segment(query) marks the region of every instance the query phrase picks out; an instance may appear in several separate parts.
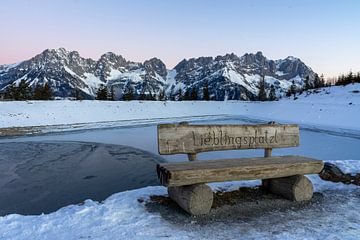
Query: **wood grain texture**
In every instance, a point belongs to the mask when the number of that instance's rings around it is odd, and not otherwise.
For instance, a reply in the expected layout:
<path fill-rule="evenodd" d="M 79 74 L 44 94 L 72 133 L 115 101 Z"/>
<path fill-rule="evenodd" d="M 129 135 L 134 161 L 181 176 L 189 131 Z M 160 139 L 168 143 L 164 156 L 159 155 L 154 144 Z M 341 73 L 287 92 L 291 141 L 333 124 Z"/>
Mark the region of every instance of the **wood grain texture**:
<path fill-rule="evenodd" d="M 188 153 L 193 154 L 201 152 L 225 150 L 242 149 L 275 148 L 294 147 L 299 145 L 299 127 L 295 125 L 265 124 L 261 125 L 199 125 L 177 124 L 160 124 L 158 127 L 158 148 L 160 154 L 171 154 Z"/>
<path fill-rule="evenodd" d="M 157 167 L 157 171 L 158 177 L 162 185 L 167 186 L 180 186 L 200 183 L 219 182 L 241 180 L 266 179 L 277 178 L 299 175 L 312 174 L 319 173 L 323 168 L 323 162 L 318 160 L 299 156 L 280 156 L 282 157 L 253 158 L 231 159 L 219 160 L 197 161 L 181 163 L 169 163 L 159 164 Z"/>
<path fill-rule="evenodd" d="M 313 195 L 313 186 L 310 180 L 305 176 L 299 175 L 294 176 L 281 178 L 269 179 L 266 180 L 266 189 L 273 193 L 278 194 L 290 200 L 297 201 L 307 201 L 311 199 Z"/>
<path fill-rule="evenodd" d="M 204 184 L 194 184 L 196 185 L 185 186 L 173 187 L 169 187 L 168 190 L 169 197 L 174 201 L 182 208 L 187 212 L 192 215 L 199 215 L 206 214 L 210 211 L 213 201 L 213 193 L 210 187 Z"/>

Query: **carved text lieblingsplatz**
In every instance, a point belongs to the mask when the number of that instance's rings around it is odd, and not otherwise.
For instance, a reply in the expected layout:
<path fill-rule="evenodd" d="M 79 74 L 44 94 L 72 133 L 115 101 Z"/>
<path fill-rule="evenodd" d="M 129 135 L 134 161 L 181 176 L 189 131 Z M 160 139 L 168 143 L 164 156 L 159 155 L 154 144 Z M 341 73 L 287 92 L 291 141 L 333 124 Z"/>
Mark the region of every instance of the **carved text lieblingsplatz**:
<path fill-rule="evenodd" d="M 270 135 L 268 131 L 264 131 L 264 134 L 259 134 L 255 130 L 253 136 L 239 136 L 227 133 L 220 130 L 218 131 L 212 131 L 206 134 L 201 135 L 194 132 L 192 134 L 193 142 L 194 146 L 234 146 L 234 145 L 239 147 L 243 146 L 247 146 L 251 147 L 252 145 L 265 144 L 274 144 L 278 143 L 277 130 L 274 134 Z"/>

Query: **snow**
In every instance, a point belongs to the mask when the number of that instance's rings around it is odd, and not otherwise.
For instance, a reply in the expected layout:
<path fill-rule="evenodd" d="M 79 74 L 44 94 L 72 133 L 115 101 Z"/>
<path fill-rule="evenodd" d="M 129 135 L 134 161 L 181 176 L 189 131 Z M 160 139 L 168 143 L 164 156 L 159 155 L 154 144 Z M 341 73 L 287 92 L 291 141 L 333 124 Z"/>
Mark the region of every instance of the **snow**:
<path fill-rule="evenodd" d="M 168 70 L 167 76 L 166 78 L 166 82 L 167 82 L 169 86 L 175 84 L 175 78 L 177 74 L 177 73 L 176 69 L 172 69 L 174 70 Z"/>
<path fill-rule="evenodd" d="M 307 95 L 305 93 L 299 96 L 297 100 L 290 98 L 285 98 L 279 101 L 267 102 L 227 101 L 222 102 L 200 101 L 167 102 L 135 101 L 126 102 L 120 101 L 71 101 L 67 100 L 53 101 L 0 102 L 0 127 L 12 127 L 66 124 L 118 122 L 117 125 L 127 121 L 142 121 L 152 119 L 191 117 L 195 116 L 200 117 L 223 115 L 245 117 L 267 121 L 275 121 L 283 123 L 297 123 L 304 127 L 318 127 L 329 129 L 345 130 L 347 129 L 360 131 L 358 120 L 360 113 L 360 93 L 356 93 L 356 90 L 360 91 L 360 84 L 327 88 L 322 88 L 320 93 Z M 101 83 L 94 80 L 95 85 Z"/>
<path fill-rule="evenodd" d="M 285 212 L 269 212 L 254 219 L 240 219 L 224 224 L 220 220 L 203 225 L 198 223 L 196 218 L 190 218 L 184 223 L 176 224 L 164 218 L 157 212 L 148 211 L 144 203 L 138 202 L 138 198 L 149 202 L 150 195 L 166 195 L 166 188 L 157 186 L 117 193 L 100 203 L 87 199 L 83 204 L 67 206 L 53 213 L 34 216 L 23 216 L 15 214 L 5 216 L 0 218 L 0 235 L 2 239 L 126 239 L 217 239 L 221 238 L 232 239 L 321 239 L 358 239 L 360 232 L 360 220 L 359 202 L 356 198 L 333 206 L 331 196 L 338 197 L 339 193 L 350 195 L 359 192 L 356 186 L 352 186 L 325 182 L 321 180 L 316 176 L 311 176 L 316 192 L 320 192 L 328 199 L 313 207 L 297 210 L 290 209 Z M 259 185 L 261 181 L 241 181 L 210 184 L 214 191 L 221 190 L 231 191 L 243 186 L 252 186 Z M 346 167 L 354 171 L 359 171 L 359 165 L 354 165 L 346 161 L 341 161 L 336 164 L 346 163 Z M 332 209 L 323 209 L 319 204 L 327 205 Z"/>
<path fill-rule="evenodd" d="M 77 74 L 72 71 L 69 67 L 65 66 L 64 67 L 65 71 L 67 71 L 70 75 L 75 76 L 77 76 Z"/>
<path fill-rule="evenodd" d="M 118 70 L 114 69 L 111 69 L 110 73 L 109 74 L 108 80 L 116 80 L 120 78 L 122 74 L 122 72 Z"/>
<path fill-rule="evenodd" d="M 299 59 L 293 56 L 289 56 L 285 59 L 292 61 L 294 61 L 299 60 Z"/>
<path fill-rule="evenodd" d="M 16 63 L 10 64 L 8 64 L 0 65 L 0 75 L 4 74 L 10 70 L 12 68 L 14 68 L 21 64 L 24 61 L 21 61 Z"/>
<path fill-rule="evenodd" d="M 85 73 L 85 79 L 83 81 L 87 84 L 88 88 L 84 88 L 81 90 L 91 95 L 96 95 L 96 91 L 99 87 L 102 84 L 106 84 L 103 82 L 97 77 L 93 74 L 89 73 Z"/>
<path fill-rule="evenodd" d="M 276 71 L 276 75 L 281 76 L 285 75 L 287 74 L 282 71 Z"/>
<path fill-rule="evenodd" d="M 253 79 L 249 82 L 247 82 L 246 78 L 245 78 L 241 75 L 235 71 L 231 69 L 228 69 L 228 70 L 224 72 L 224 76 L 228 77 L 231 81 L 245 87 L 248 91 L 253 93 L 255 94 L 259 91 L 256 84 L 255 85 Z M 254 78 L 256 76 L 255 74 Z"/>
<path fill-rule="evenodd" d="M 146 75 L 144 74 L 146 73 L 144 69 L 138 69 L 131 71 L 122 73 L 120 77 L 120 78 L 127 79 L 130 81 L 134 82 L 136 82 L 134 83 L 143 81 L 141 77 L 142 75 Z"/>
<path fill-rule="evenodd" d="M 0 217 L 0 239 L 7 239 L 160 239 L 164 238 L 169 239 L 262 239 L 360 239 L 360 191 L 358 186 L 326 182 L 315 175 L 310 175 L 315 191 L 323 194 L 323 200 L 308 208 L 302 209 L 290 209 L 285 212 L 273 211 L 253 219 L 236 219 L 230 222 L 217 221 L 202 225 L 198 223 L 196 218 L 188 218 L 185 223 L 174 223 L 165 218 L 158 212 L 150 212 L 143 203 L 137 201 L 141 198 L 148 202 L 151 195 L 166 195 L 166 188 L 157 186 L 117 193 L 100 203 L 88 199 L 83 204 L 67 206 L 53 213 L 34 216 L 11 215 Z M 360 84 L 319 89 L 317 93 L 299 95 L 297 100 L 288 97 L 275 102 L 244 102 L 240 101 L 206 102 L 199 101 L 169 102 L 132 101 L 128 102 L 92 101 L 52 101 L 0 102 L 0 127 L 28 126 L 87 123 L 93 126 L 126 125 L 140 123 L 147 124 L 187 118 L 192 119 L 197 118 L 210 119 L 221 116 L 234 116 L 267 121 L 274 120 L 281 123 L 299 123 L 303 128 L 320 129 L 341 133 L 346 131 L 359 136 L 360 98 Z M 241 181 L 209 184 L 215 190 L 224 190 L 229 191 L 237 189 L 241 186 L 252 186 L 259 185 L 260 181 Z M 354 174 L 360 172 L 360 159 L 338 160 L 330 160 L 344 171 Z M 66 130 L 68 126 L 63 126 L 62 131 Z"/>

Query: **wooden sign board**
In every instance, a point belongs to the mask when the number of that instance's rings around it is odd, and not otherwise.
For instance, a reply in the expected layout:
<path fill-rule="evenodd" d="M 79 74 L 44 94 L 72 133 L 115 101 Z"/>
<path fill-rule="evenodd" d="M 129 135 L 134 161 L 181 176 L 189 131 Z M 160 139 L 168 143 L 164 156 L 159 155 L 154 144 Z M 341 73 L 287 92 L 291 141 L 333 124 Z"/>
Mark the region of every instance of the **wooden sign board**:
<path fill-rule="evenodd" d="M 176 154 L 183 153 L 194 154 L 200 152 L 225 150 L 244 149 L 254 149 L 275 148 L 294 147 L 299 145 L 299 129 L 298 125 L 265 124 L 259 125 L 198 125 L 176 124 L 160 124 L 158 127 L 158 145 L 160 154 Z"/>

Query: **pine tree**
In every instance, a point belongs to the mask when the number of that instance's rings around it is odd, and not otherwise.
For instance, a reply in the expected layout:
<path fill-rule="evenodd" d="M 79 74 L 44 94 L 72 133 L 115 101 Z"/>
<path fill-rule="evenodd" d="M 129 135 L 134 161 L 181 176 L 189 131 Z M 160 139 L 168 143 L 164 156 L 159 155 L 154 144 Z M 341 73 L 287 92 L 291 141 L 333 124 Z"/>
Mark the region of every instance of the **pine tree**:
<path fill-rule="evenodd" d="M 15 100 L 27 100 L 31 99 L 31 91 L 29 87 L 29 84 L 23 78 L 23 81 L 22 79 L 17 87 L 16 91 L 17 91 Z"/>
<path fill-rule="evenodd" d="M 149 94 L 146 95 L 145 100 L 154 101 L 156 101 L 155 94 L 152 93 L 151 90 L 149 90 Z"/>
<path fill-rule="evenodd" d="M 190 90 L 188 87 L 183 95 L 182 99 L 183 101 L 187 101 L 190 100 Z"/>
<path fill-rule="evenodd" d="M 305 81 L 305 85 L 304 83 L 305 87 L 304 85 L 304 90 L 308 90 L 311 89 L 310 81 L 310 77 L 308 76 L 306 76 Z"/>
<path fill-rule="evenodd" d="M 38 85 L 35 86 L 33 93 L 33 99 L 36 100 L 51 100 L 53 98 L 53 94 L 51 89 L 48 83 L 47 84 L 46 82 L 44 86 Z"/>
<path fill-rule="evenodd" d="M 352 71 L 350 71 L 347 76 L 346 79 L 347 79 L 347 83 L 353 83 L 354 77 Z"/>
<path fill-rule="evenodd" d="M 208 101 L 210 100 L 210 96 L 209 91 L 208 84 L 206 83 L 203 88 L 203 100 Z"/>
<path fill-rule="evenodd" d="M 276 93 L 274 85 L 271 85 L 270 89 L 269 98 L 270 101 L 274 101 L 277 100 Z"/>
<path fill-rule="evenodd" d="M 47 83 L 45 83 L 44 87 L 43 85 L 43 89 L 42 96 L 43 100 L 51 100 L 53 97 L 53 93 L 51 88 L 49 84 Z"/>
<path fill-rule="evenodd" d="M 165 91 L 164 89 L 160 91 L 158 96 L 158 100 L 161 101 L 162 101 L 166 100 Z"/>
<path fill-rule="evenodd" d="M 146 100 L 146 96 L 144 90 L 140 93 L 140 95 L 138 99 L 141 100 Z"/>
<path fill-rule="evenodd" d="M 197 100 L 197 92 L 195 88 L 192 88 L 190 99 L 194 101 Z"/>
<path fill-rule="evenodd" d="M 265 87 L 265 79 L 264 74 L 261 79 L 259 84 L 259 88 L 258 99 L 261 101 L 267 101 L 267 99 L 268 101 L 266 92 Z"/>
<path fill-rule="evenodd" d="M 74 89 L 73 94 L 72 94 L 74 99 L 77 100 L 83 100 L 84 98 L 82 95 L 80 90 L 78 89 Z"/>
<path fill-rule="evenodd" d="M 97 92 L 96 100 L 108 100 L 108 91 L 106 86 L 102 85 L 101 84 Z"/>
<path fill-rule="evenodd" d="M 290 87 L 291 94 L 293 94 L 295 98 L 296 94 L 296 87 L 295 82 L 293 79 L 292 84 Z"/>
<path fill-rule="evenodd" d="M 115 92 L 113 84 L 110 88 L 110 89 L 109 99 L 107 100 L 114 101 L 115 101 Z"/>
<path fill-rule="evenodd" d="M 123 100 L 128 101 L 134 100 L 134 91 L 132 87 L 130 86 L 128 86 L 125 90 L 123 94 Z"/>
<path fill-rule="evenodd" d="M 176 95 L 171 92 L 170 99 L 170 101 L 176 101 L 175 96 Z"/>
<path fill-rule="evenodd" d="M 17 88 L 14 82 L 13 84 L 12 84 L 6 88 L 4 95 L 4 98 L 10 100 L 15 100 L 15 96 L 16 98 L 15 94 L 17 94 Z"/>
<path fill-rule="evenodd" d="M 314 84 L 314 88 L 319 88 L 324 87 L 325 84 L 324 77 L 322 74 L 320 78 L 318 75 L 319 74 L 315 74 Z"/>
<path fill-rule="evenodd" d="M 184 96 L 183 95 L 181 87 L 178 91 L 178 95 L 177 93 L 178 97 L 177 100 L 180 101 L 182 101 Z"/>
<path fill-rule="evenodd" d="M 43 89 L 41 85 L 36 85 L 34 89 L 33 98 L 35 100 L 42 100 L 42 93 Z"/>
<path fill-rule="evenodd" d="M 323 74 L 321 74 L 320 79 L 320 87 L 324 87 L 325 85 L 325 78 Z"/>

